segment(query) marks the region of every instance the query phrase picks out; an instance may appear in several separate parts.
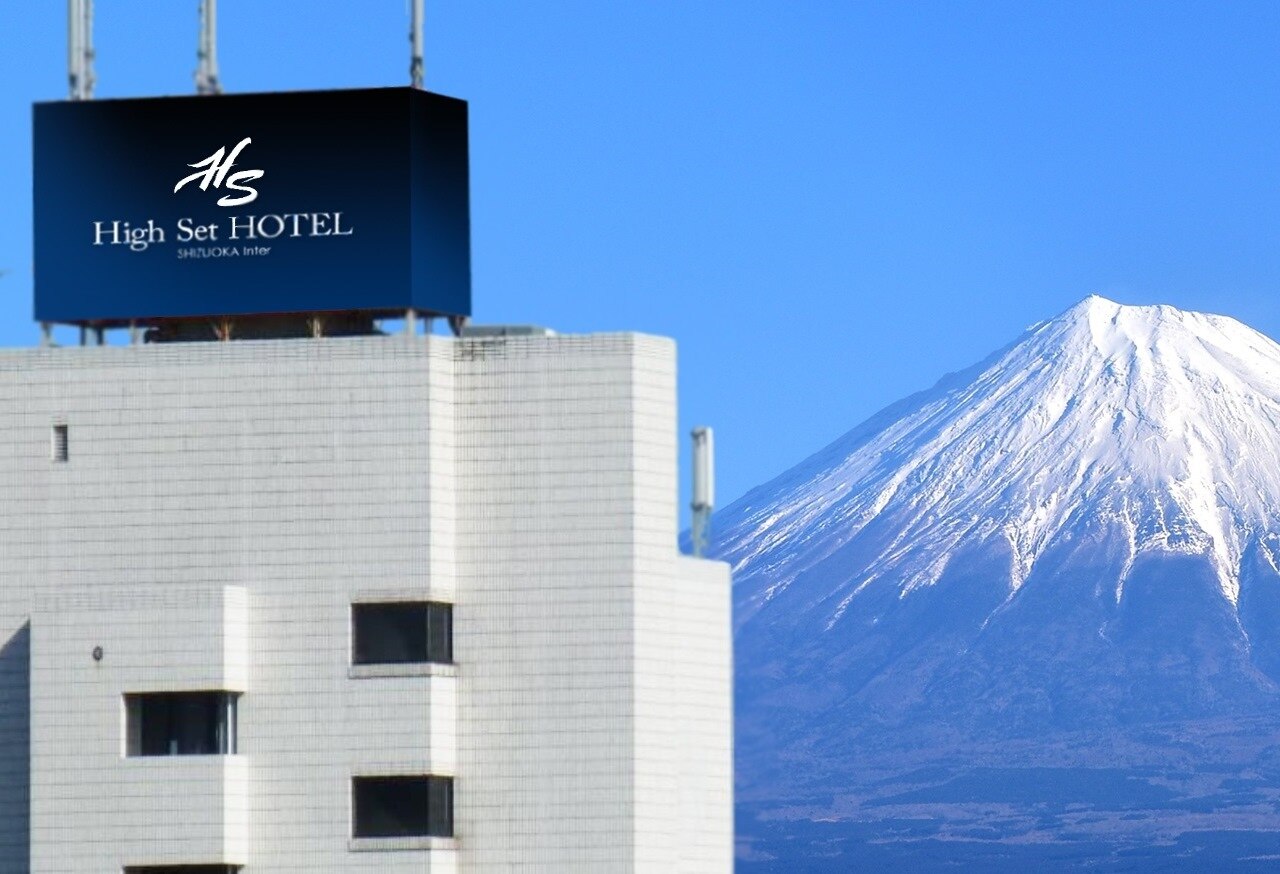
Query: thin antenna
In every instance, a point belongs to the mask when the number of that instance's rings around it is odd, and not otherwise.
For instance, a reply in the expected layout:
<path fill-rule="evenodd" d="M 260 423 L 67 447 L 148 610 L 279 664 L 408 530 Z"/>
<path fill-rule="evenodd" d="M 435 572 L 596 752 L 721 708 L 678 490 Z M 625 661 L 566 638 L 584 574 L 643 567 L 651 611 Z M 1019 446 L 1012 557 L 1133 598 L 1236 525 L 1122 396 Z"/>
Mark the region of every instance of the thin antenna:
<path fill-rule="evenodd" d="M 88 65 L 92 50 L 92 36 L 87 34 L 87 28 L 92 26 L 92 12 L 86 8 L 86 0 L 67 0 L 67 77 L 70 88 L 70 100 L 87 100 L 93 96 L 92 73 Z"/>
<path fill-rule="evenodd" d="M 197 94 L 212 95 L 223 93 L 219 78 L 217 58 L 217 0 L 200 0 L 200 29 L 197 56 L 198 64 L 195 75 Z"/>
<path fill-rule="evenodd" d="M 94 0 L 82 0 L 83 8 L 82 44 L 83 48 L 83 95 L 82 99 L 89 100 L 93 99 L 96 82 L 96 75 L 94 66 L 96 57 L 93 38 L 94 20 Z"/>
<path fill-rule="evenodd" d="M 71 100 L 87 100 L 92 99 L 96 82 L 93 64 L 95 57 L 93 45 L 93 0 L 68 0 L 68 60 L 69 96 Z"/>
<path fill-rule="evenodd" d="M 82 57 L 79 36 L 82 19 L 79 0 L 68 0 L 67 32 L 68 40 L 68 53 L 67 57 L 69 90 L 69 99 L 74 100 L 80 99 L 80 76 Z"/>
<path fill-rule="evenodd" d="M 692 430 L 693 449 L 692 469 L 693 473 L 692 524 L 691 537 L 694 557 L 704 556 L 709 545 L 711 516 L 714 506 L 714 448 L 712 428 L 701 426 Z"/>
<path fill-rule="evenodd" d="M 423 40 L 424 0 L 411 0 L 411 29 L 410 33 L 411 51 L 411 63 L 410 70 L 412 87 L 420 89 L 424 88 L 424 59 Z"/>

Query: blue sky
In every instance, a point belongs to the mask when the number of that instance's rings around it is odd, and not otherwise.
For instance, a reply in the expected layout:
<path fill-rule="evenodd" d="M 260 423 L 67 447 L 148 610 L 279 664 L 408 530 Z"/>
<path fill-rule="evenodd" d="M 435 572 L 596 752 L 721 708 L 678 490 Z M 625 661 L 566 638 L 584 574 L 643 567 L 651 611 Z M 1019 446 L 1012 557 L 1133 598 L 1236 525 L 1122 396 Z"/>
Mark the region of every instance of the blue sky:
<path fill-rule="evenodd" d="M 978 358 L 1095 291 L 1126 303 L 1164 303 L 1233 315 L 1276 338 L 1280 330 L 1280 4 L 1239 2 L 713 2 L 428 2 L 427 86 L 471 101 L 474 295 L 477 321 L 542 323 L 562 331 L 639 330 L 674 336 L 680 344 L 681 430 L 703 422 L 716 426 L 721 505 L 791 465 L 881 407 Z M 406 0 L 221 0 L 220 58 L 229 91 L 387 85 L 407 82 Z M 0 12 L 0 269 L 0 345 L 31 345 L 30 103 L 65 96 L 65 3 L 7 3 Z M 100 0 L 96 33 L 100 97 L 191 93 L 196 38 L 195 0 Z"/>

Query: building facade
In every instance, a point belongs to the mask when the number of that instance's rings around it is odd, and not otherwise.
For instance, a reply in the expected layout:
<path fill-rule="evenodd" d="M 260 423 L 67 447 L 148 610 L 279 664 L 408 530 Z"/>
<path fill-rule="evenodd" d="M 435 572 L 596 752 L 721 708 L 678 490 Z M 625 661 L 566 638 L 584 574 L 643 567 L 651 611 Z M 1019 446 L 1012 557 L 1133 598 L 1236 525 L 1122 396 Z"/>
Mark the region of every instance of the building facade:
<path fill-rule="evenodd" d="M 216 872 L 729 872 L 732 867 L 731 637 L 728 567 L 677 554 L 676 350 L 669 340 L 633 334 L 508 337 L 381 336 L 0 351 L 0 476 L 5 486 L 0 555 L 0 872 L 162 874 Z"/>

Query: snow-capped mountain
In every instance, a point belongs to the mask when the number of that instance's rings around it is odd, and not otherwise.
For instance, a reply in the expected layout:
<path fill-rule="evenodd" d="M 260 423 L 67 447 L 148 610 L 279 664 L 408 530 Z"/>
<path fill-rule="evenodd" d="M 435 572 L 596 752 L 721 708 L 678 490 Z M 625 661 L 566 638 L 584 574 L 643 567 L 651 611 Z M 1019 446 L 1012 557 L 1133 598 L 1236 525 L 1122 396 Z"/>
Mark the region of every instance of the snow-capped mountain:
<path fill-rule="evenodd" d="M 741 580 L 768 567 L 769 582 L 754 597 L 757 608 L 785 589 L 802 573 L 881 519 L 892 518 L 898 530 L 834 591 L 828 623 L 835 624 L 864 589 L 881 581 L 904 594 L 935 584 L 958 551 L 978 543 L 996 543 L 1010 553 L 1009 594 L 1016 594 L 1048 548 L 1103 526 L 1124 534 L 1127 567 L 1144 551 L 1202 554 L 1211 558 L 1224 599 L 1237 604 L 1244 548 L 1256 542 L 1273 568 L 1278 564 L 1272 532 L 1280 518 L 1280 346 L 1235 320 L 1163 307 L 1128 307 L 1093 296 L 1051 321 L 1033 327 L 1018 342 L 978 365 L 881 413 L 811 459 L 747 496 L 718 517 L 720 556 L 732 562 Z M 1124 573 L 1109 594 L 1122 599 Z"/>
<path fill-rule="evenodd" d="M 879 413 L 831 445 L 716 515 L 713 554 L 734 565 L 738 671 L 739 789 L 746 804 L 784 797 L 797 804 L 862 786 L 867 772 L 885 775 L 940 755 L 1027 743 L 1023 762 L 1088 764 L 1103 731 L 1198 720 L 1264 718 L 1280 705 L 1280 345 L 1234 320 L 1161 306 L 1130 307 L 1092 296 L 974 366 Z M 1048 739 L 1064 732 L 1085 732 L 1074 759 Z M 1165 751 L 1147 744 L 1133 761 L 1160 770 Z"/>

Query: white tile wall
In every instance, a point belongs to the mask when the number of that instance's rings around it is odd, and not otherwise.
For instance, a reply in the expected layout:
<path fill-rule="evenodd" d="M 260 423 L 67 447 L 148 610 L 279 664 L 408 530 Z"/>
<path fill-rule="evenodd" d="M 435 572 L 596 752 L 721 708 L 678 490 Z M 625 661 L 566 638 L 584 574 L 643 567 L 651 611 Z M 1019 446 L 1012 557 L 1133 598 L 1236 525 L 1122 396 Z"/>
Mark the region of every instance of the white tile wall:
<path fill-rule="evenodd" d="M 247 688 L 245 637 L 248 593 L 237 587 L 130 588 L 125 586 L 104 586 L 91 589 L 68 589 L 39 596 L 31 615 L 31 867 L 34 872 L 110 871 L 126 864 L 161 864 L 195 860 L 242 862 L 248 850 L 243 804 L 247 778 L 243 757 L 124 758 L 124 694 L 139 692 L 222 690 L 244 692 Z"/>
<path fill-rule="evenodd" d="M 0 872 L 102 872 L 147 860 L 244 863 L 246 872 L 381 871 L 727 872 L 731 869 L 730 701 L 727 570 L 676 556 L 675 365 L 672 343 L 635 334 L 489 340 L 389 337 L 0 352 L 0 479 L 8 505 L 0 521 L 0 734 Z M 120 759 L 119 694 L 125 684 L 242 683 L 239 757 L 139 762 Z M 455 600 L 455 672 L 353 678 L 349 663 L 349 603 L 372 591 Z M 352 774 L 427 772 L 456 776 L 456 841 L 391 843 L 382 851 L 351 843 L 349 781 Z M 70 462 L 51 462 L 48 435 L 54 420 L 70 425 Z M 96 669 L 84 645 L 99 639 L 107 656 Z"/>

